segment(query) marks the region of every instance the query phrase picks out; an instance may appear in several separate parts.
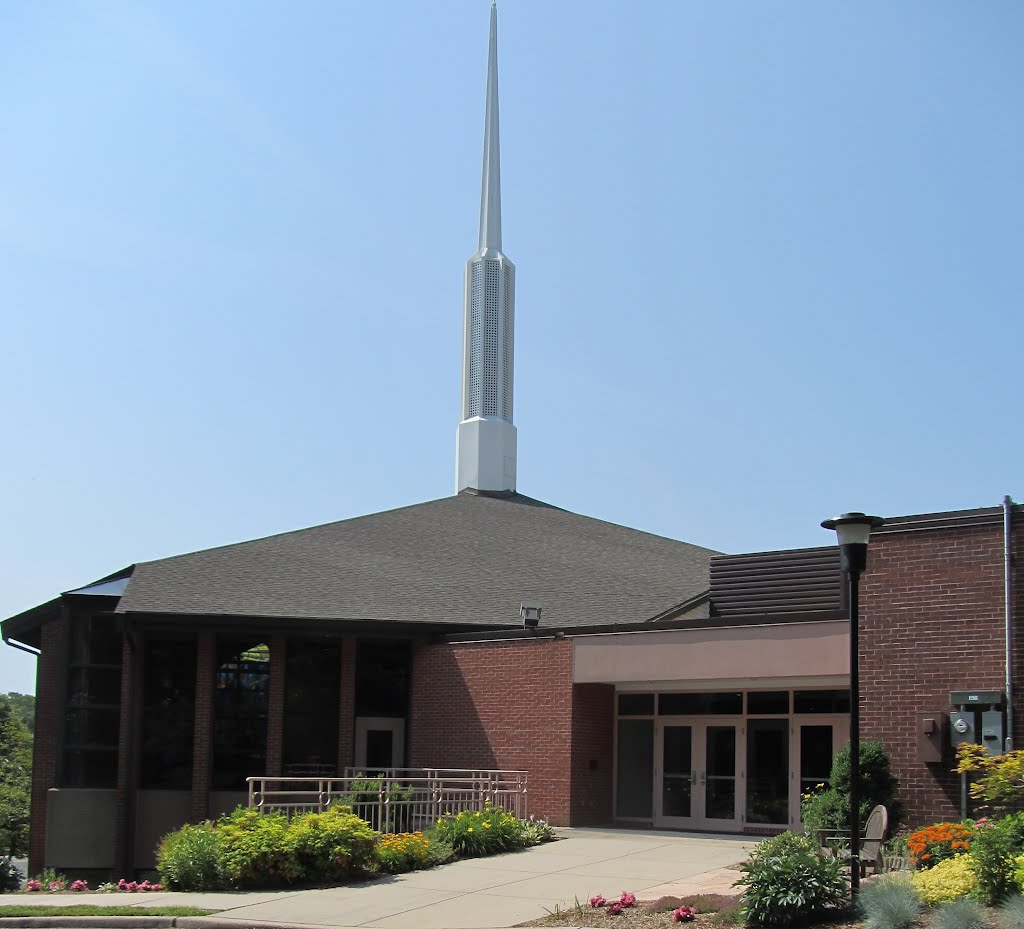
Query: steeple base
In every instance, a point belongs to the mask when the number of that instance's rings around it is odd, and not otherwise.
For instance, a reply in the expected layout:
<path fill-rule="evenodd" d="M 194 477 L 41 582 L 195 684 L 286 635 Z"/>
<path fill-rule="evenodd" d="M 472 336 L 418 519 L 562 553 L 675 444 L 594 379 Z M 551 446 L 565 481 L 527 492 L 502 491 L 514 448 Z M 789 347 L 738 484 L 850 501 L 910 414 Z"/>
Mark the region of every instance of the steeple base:
<path fill-rule="evenodd" d="M 463 421 L 459 424 L 457 436 L 457 492 L 467 489 L 496 492 L 515 492 L 516 485 L 517 431 L 513 424 L 500 418 L 484 417 L 474 417 Z"/>

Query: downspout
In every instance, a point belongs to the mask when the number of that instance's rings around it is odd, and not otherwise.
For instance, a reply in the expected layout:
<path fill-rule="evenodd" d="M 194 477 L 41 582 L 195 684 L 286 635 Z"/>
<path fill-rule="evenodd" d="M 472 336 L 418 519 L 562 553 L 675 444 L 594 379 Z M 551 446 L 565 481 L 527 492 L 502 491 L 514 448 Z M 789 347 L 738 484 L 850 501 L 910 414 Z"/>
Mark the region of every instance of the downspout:
<path fill-rule="evenodd" d="M 1004 585 L 1005 615 L 1005 680 L 1006 702 L 1006 734 L 1004 750 L 1008 752 L 1013 749 L 1013 730 L 1014 713 L 1012 659 L 1012 517 L 1014 504 L 1010 496 L 1006 495 L 1003 500 L 1004 522 Z"/>

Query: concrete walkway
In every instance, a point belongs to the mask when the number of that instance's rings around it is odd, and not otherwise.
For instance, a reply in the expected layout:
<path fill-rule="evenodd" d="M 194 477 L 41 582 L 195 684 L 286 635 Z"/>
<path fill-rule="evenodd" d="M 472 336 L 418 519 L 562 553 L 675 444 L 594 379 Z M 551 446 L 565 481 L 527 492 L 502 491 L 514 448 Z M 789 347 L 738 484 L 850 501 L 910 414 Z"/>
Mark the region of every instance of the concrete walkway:
<path fill-rule="evenodd" d="M 496 857 L 464 860 L 438 868 L 329 889 L 250 893 L 167 893 L 136 895 L 0 895 L 0 906 L 30 903 L 154 906 L 187 905 L 220 911 L 215 919 L 223 925 L 243 927 L 261 923 L 338 927 L 374 927 L 378 929 L 495 929 L 542 917 L 557 906 L 566 909 L 599 893 L 610 899 L 627 889 L 641 899 L 709 892 L 728 893 L 740 873 L 728 867 L 742 861 L 755 842 L 750 837 L 625 830 L 563 829 L 559 841 Z"/>

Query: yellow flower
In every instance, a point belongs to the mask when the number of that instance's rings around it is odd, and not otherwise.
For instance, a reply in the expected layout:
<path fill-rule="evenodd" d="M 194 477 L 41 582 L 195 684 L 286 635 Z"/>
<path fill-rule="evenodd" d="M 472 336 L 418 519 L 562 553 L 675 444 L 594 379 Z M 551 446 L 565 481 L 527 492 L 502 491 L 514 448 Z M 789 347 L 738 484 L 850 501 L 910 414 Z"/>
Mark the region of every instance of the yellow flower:
<path fill-rule="evenodd" d="M 469 826 L 467 831 L 471 833 L 473 832 L 473 828 Z"/>
<path fill-rule="evenodd" d="M 490 828 L 490 824 L 491 825 L 489 822 L 485 822 L 483 825 L 484 825 L 484 828 Z"/>

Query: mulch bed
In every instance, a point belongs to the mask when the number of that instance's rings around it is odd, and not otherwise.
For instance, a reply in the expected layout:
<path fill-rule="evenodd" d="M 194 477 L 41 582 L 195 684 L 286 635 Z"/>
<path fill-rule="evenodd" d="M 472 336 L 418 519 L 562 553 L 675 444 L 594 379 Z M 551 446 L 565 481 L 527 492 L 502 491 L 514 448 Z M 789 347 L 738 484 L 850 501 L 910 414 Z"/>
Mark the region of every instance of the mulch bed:
<path fill-rule="evenodd" d="M 623 909 L 619 914 L 612 914 L 605 908 L 592 908 L 584 901 L 580 905 L 561 908 L 542 918 L 519 924 L 524 927 L 591 927 L 595 929 L 691 929 L 733 929 L 744 925 L 739 915 L 739 896 L 703 894 L 682 897 L 666 896 L 653 901 L 640 901 L 633 907 Z M 799 929 L 858 929 L 862 922 L 845 911 L 836 911 L 828 918 L 820 919 Z M 685 923 L 674 922 L 672 913 L 683 904 L 698 910 L 695 920 Z"/>

